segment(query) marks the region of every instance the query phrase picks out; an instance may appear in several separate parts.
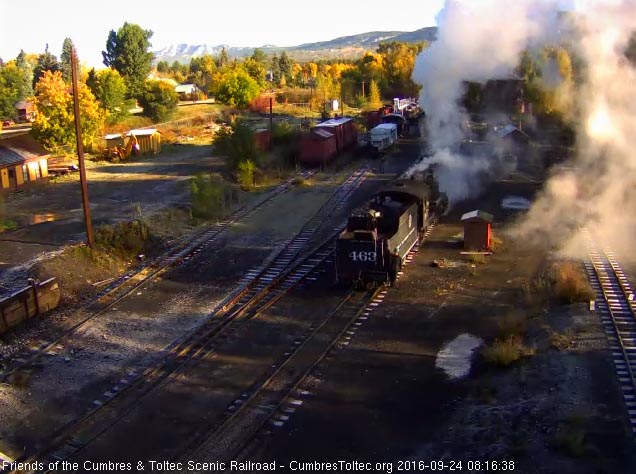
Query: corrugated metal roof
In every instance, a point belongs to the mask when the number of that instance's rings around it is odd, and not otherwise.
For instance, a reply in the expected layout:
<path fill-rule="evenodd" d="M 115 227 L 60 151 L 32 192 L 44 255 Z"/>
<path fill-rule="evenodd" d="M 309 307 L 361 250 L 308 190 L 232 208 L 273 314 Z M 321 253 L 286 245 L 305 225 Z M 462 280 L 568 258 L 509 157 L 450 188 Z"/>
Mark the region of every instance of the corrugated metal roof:
<path fill-rule="evenodd" d="M 476 210 L 464 214 L 462 215 L 461 220 L 462 221 L 474 219 L 479 219 L 483 220 L 487 222 L 492 222 L 493 218 L 493 215 L 480 210 Z"/>
<path fill-rule="evenodd" d="M 104 137 L 106 140 L 110 140 L 118 138 L 122 138 L 122 135 L 117 133 L 113 133 L 115 134 L 109 134 Z"/>
<path fill-rule="evenodd" d="M 194 84 L 181 84 L 176 86 L 175 87 L 175 92 L 180 93 L 189 93 L 194 92 L 197 90 L 197 86 Z"/>
<path fill-rule="evenodd" d="M 345 118 L 331 119 L 330 119 L 324 122 L 317 124 L 316 127 L 331 127 L 344 124 L 350 122 L 352 119 L 348 117 L 343 117 Z"/>
<path fill-rule="evenodd" d="M 26 158 L 13 150 L 0 146 L 0 167 L 8 166 L 22 163 L 26 161 Z"/>
<path fill-rule="evenodd" d="M 138 136 L 145 136 L 152 135 L 156 133 L 157 133 L 157 129 L 136 129 L 134 130 L 130 130 L 127 134 L 126 132 L 126 136 L 133 136 L 131 135 Z"/>
<path fill-rule="evenodd" d="M 313 134 L 326 139 L 333 137 L 334 135 L 326 130 L 320 129 L 314 129 L 312 132 Z"/>
<path fill-rule="evenodd" d="M 511 124 L 509 124 L 499 128 L 494 132 L 501 138 L 504 138 L 518 129 L 515 125 Z"/>
<path fill-rule="evenodd" d="M 6 166 L 18 164 L 35 159 L 44 157 L 48 157 L 48 152 L 28 134 L 24 134 L 14 135 L 0 139 L 0 166 Z"/>

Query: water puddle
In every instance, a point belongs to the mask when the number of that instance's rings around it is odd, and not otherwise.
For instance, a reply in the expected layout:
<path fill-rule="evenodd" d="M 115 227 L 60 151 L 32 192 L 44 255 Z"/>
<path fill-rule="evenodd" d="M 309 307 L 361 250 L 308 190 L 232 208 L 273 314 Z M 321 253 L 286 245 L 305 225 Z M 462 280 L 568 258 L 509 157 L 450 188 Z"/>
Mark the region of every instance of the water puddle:
<path fill-rule="evenodd" d="M 483 340 L 470 334 L 461 334 L 450 342 L 444 345 L 438 354 L 435 365 L 440 368 L 452 379 L 458 379 L 466 376 L 470 373 L 472 353 L 483 343 Z"/>
<path fill-rule="evenodd" d="M 47 222 L 51 222 L 57 220 L 58 216 L 53 213 L 46 213 L 42 214 L 36 214 L 23 218 L 21 224 L 25 226 L 31 225 L 35 225 Z"/>

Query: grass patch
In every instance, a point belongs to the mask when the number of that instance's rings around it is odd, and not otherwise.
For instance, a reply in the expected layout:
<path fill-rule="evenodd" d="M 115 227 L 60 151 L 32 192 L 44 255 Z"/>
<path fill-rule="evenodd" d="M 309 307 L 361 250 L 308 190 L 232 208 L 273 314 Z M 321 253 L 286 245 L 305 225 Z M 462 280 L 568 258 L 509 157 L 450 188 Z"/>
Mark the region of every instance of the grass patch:
<path fill-rule="evenodd" d="M 566 330 L 564 333 L 554 332 L 550 335 L 550 343 L 552 347 L 561 351 L 566 350 L 573 347 L 575 335 L 571 330 Z"/>
<path fill-rule="evenodd" d="M 497 235 L 493 232 L 491 235 L 491 250 L 493 251 L 497 251 L 502 249 L 503 247 L 503 240 Z"/>
<path fill-rule="evenodd" d="M 486 259 L 485 255 L 481 254 L 470 254 L 467 259 L 469 263 L 480 264 L 484 264 L 486 263 Z"/>
<path fill-rule="evenodd" d="M 555 300 L 562 304 L 570 304 L 580 302 L 589 302 L 595 296 L 591 287 L 580 266 L 572 262 L 562 262 L 553 266 L 553 278 L 554 284 L 553 291 Z"/>
<path fill-rule="evenodd" d="M 0 219 L 0 233 L 2 233 L 6 231 L 13 230 L 17 229 L 17 222 L 14 221 L 10 219 Z"/>
<path fill-rule="evenodd" d="M 595 453 L 595 448 L 586 440 L 587 434 L 588 418 L 582 414 L 572 414 L 566 418 L 555 433 L 551 442 L 552 448 L 570 457 L 577 458 L 587 457 Z"/>
<path fill-rule="evenodd" d="M 306 179 L 302 176 L 297 176 L 293 178 L 291 183 L 295 186 L 305 186 L 307 183 Z"/>
<path fill-rule="evenodd" d="M 506 367 L 519 360 L 524 357 L 535 354 L 533 349 L 524 345 L 521 337 L 517 335 L 511 335 L 505 339 L 497 339 L 492 343 L 482 348 L 481 353 L 484 360 L 490 365 L 502 367 Z"/>

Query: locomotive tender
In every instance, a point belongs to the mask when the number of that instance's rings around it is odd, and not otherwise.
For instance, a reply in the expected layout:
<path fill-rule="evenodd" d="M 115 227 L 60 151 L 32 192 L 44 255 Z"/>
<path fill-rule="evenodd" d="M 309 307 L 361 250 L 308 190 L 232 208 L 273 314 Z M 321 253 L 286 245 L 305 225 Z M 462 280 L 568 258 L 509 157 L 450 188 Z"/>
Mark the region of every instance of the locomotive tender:
<path fill-rule="evenodd" d="M 400 179 L 375 194 L 364 209 L 354 211 L 349 217 L 346 229 L 340 234 L 336 242 L 335 261 L 337 282 L 344 285 L 352 284 L 357 288 L 387 284 L 393 285 L 402 266 L 405 257 L 415 245 L 420 242 L 427 227 L 435 217 L 443 214 L 448 206 L 447 194 L 441 192 L 430 170 L 423 179 Z"/>

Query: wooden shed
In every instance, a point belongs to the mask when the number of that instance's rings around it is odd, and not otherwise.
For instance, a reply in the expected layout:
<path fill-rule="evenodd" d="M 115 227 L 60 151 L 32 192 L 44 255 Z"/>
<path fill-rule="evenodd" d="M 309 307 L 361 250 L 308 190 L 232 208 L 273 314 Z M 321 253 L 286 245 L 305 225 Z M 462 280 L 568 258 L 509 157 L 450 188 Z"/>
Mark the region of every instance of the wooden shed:
<path fill-rule="evenodd" d="M 13 105 L 17 111 L 18 115 L 18 120 L 21 122 L 32 122 L 35 118 L 36 113 L 36 109 L 33 103 L 28 101 L 21 101 Z"/>
<path fill-rule="evenodd" d="M 491 227 L 493 215 L 480 210 L 477 210 L 464 214 L 461 218 L 464 228 L 464 249 L 476 251 L 489 251 L 491 248 Z"/>
<path fill-rule="evenodd" d="M 48 179 L 48 162 L 49 154 L 39 143 L 28 134 L 21 134 L 5 138 L 0 139 L 0 191 L 7 191 L 15 190 L 35 182 Z"/>
<path fill-rule="evenodd" d="M 328 130 L 321 128 L 316 128 L 309 134 L 302 136 L 300 142 L 300 146 L 299 161 L 304 164 L 311 165 L 323 165 L 333 160 L 338 154 L 335 134 L 330 133 Z"/>
<path fill-rule="evenodd" d="M 269 129 L 258 129 L 254 131 L 254 141 L 255 145 L 258 149 L 262 151 L 268 151 L 271 147 L 271 134 Z"/>
<path fill-rule="evenodd" d="M 145 154 L 152 153 L 153 155 L 159 153 L 161 150 L 161 134 L 155 129 L 139 129 L 135 130 L 130 130 L 126 135 L 126 137 L 134 137 L 139 145 L 139 154 Z"/>

